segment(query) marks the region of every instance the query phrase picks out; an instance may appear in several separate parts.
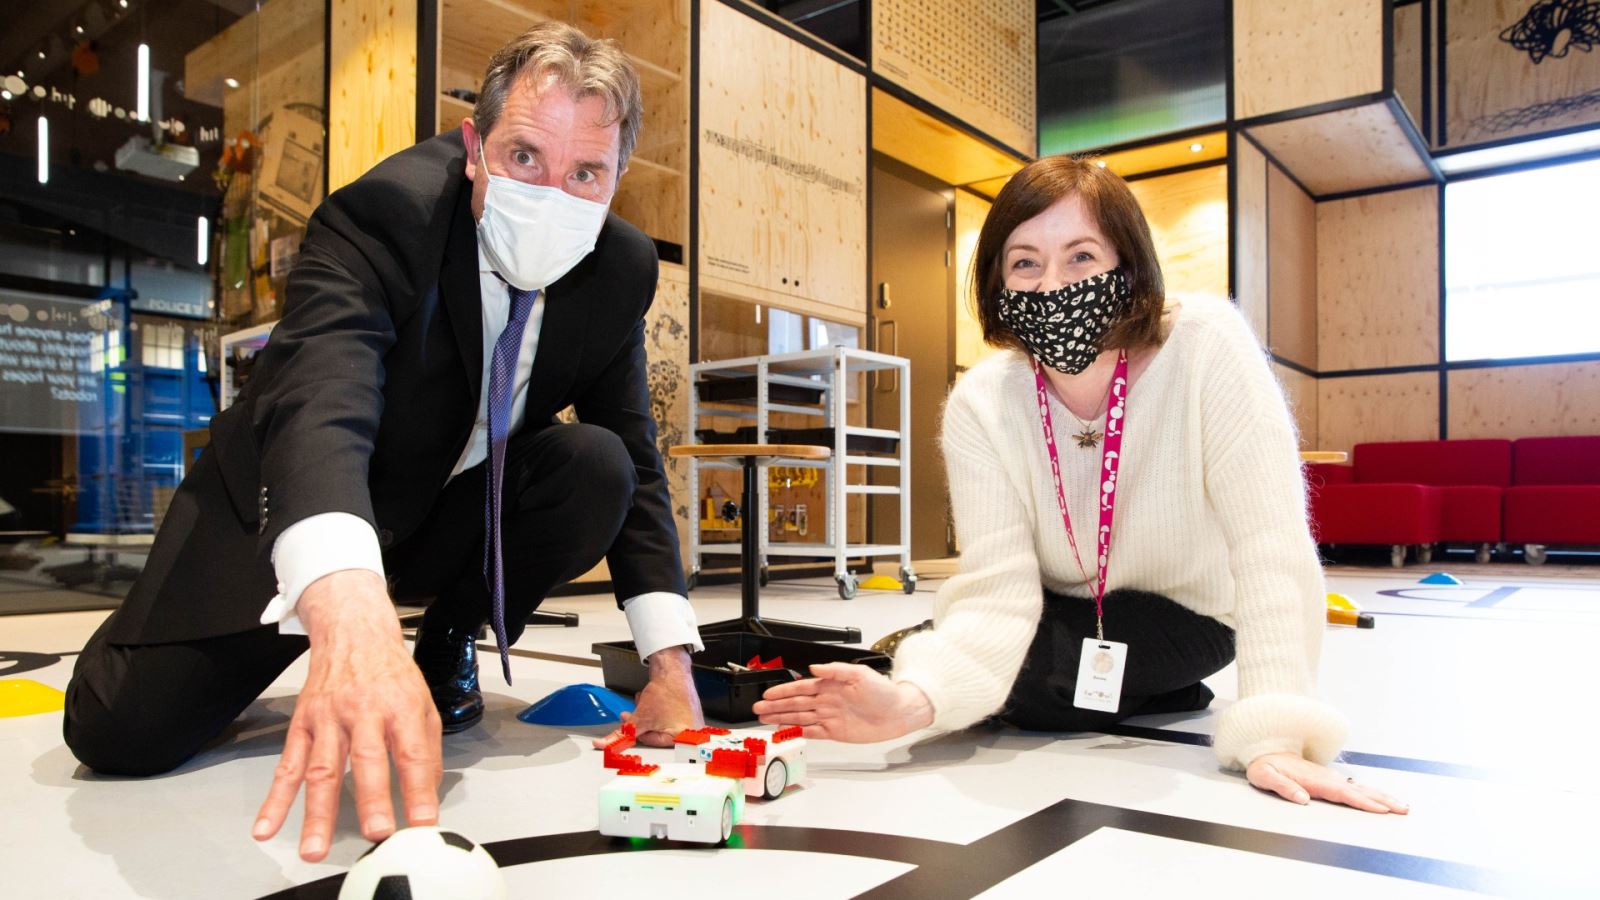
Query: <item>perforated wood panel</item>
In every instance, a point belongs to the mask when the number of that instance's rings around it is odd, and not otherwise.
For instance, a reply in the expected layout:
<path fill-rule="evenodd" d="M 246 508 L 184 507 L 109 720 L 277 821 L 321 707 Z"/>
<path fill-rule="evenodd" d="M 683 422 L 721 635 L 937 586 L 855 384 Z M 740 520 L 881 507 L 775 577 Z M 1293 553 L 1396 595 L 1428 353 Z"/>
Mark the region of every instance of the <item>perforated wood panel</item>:
<path fill-rule="evenodd" d="M 1600 435 L 1600 362 L 1569 363 L 1459 370 L 1449 373 L 1449 434 L 1451 438 L 1508 438 L 1549 435 Z"/>
<path fill-rule="evenodd" d="M 1264 155 L 1250 142 L 1240 138 L 1235 141 L 1235 179 L 1235 238 L 1237 242 L 1234 296 L 1257 336 L 1265 346 L 1267 342 L 1268 278 L 1267 247 L 1267 162 Z"/>
<path fill-rule="evenodd" d="M 1312 377 L 1274 362 L 1272 369 L 1283 389 L 1299 435 L 1299 445 L 1302 450 L 1321 449 L 1318 445 L 1318 380 Z"/>
<path fill-rule="evenodd" d="M 1318 379 L 1318 449 L 1348 451 L 1357 443 L 1374 441 L 1429 440 L 1438 438 L 1438 394 L 1439 378 L 1436 372 L 1337 378 Z"/>
<path fill-rule="evenodd" d="M 1176 295 L 1191 293 L 1225 296 L 1228 290 L 1228 244 L 1227 167 L 1221 164 L 1206 168 L 1134 181 L 1129 184 L 1149 223 L 1168 293 Z"/>
<path fill-rule="evenodd" d="M 1596 12 L 1593 3 L 1520 0 L 1446 0 L 1446 141 L 1451 147 L 1600 122 L 1600 54 L 1581 41 L 1592 40 Z"/>
<path fill-rule="evenodd" d="M 1424 3 L 1415 3 L 1394 9 L 1393 65 L 1394 89 L 1412 119 L 1422 133 L 1426 134 L 1423 117 L 1422 61 L 1425 36 L 1422 29 Z"/>
<path fill-rule="evenodd" d="M 1269 345 L 1274 354 L 1314 370 L 1318 368 L 1316 327 L 1317 323 L 1316 300 L 1317 251 L 1315 203 L 1275 166 L 1269 164 L 1267 184 L 1268 225 Z"/>
<path fill-rule="evenodd" d="M 1035 5 L 1027 0 L 875 0 L 871 4 L 874 69 L 896 83 L 1021 152 L 1032 156 L 1037 148 Z"/>
<path fill-rule="evenodd" d="M 1435 363 L 1438 359 L 1439 188 L 1430 186 L 1317 204 L 1317 287 L 1319 372 Z"/>
<path fill-rule="evenodd" d="M 1240 120 L 1370 93 L 1382 90 L 1384 3 L 1346 0 L 1233 0 L 1235 114 Z"/>
<path fill-rule="evenodd" d="M 1377 102 L 1368 105 L 1250 128 L 1249 133 L 1317 196 L 1375 187 L 1422 181 L 1431 177 L 1431 171 L 1386 102 Z"/>

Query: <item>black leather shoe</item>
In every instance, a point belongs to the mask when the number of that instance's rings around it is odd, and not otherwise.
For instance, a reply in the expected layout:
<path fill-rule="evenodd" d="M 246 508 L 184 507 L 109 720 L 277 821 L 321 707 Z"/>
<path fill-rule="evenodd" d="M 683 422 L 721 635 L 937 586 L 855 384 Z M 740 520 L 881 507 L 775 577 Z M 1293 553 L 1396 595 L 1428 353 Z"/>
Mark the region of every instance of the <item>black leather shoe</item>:
<path fill-rule="evenodd" d="M 455 733 L 476 725 L 483 718 L 484 704 L 479 685 L 475 643 L 478 630 L 430 629 L 418 627 L 415 643 L 414 658 L 430 690 L 432 698 L 440 716 L 444 733 Z"/>

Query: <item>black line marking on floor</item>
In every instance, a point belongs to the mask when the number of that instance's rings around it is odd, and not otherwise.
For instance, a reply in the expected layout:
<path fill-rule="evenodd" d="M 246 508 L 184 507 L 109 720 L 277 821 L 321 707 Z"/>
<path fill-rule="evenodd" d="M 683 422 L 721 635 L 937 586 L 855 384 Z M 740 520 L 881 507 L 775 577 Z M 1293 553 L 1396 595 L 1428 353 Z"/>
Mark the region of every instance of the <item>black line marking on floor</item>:
<path fill-rule="evenodd" d="M 1555 896 L 1552 885 L 1529 884 L 1525 873 L 1512 874 L 1432 858 L 1069 799 L 1065 799 L 969 844 L 838 829 L 786 826 L 739 825 L 729 848 L 799 851 L 869 858 L 910 864 L 916 867 L 857 896 L 874 900 L 901 900 L 911 898 L 967 898 L 987 890 L 1103 828 L 1109 828 L 1416 882 L 1507 896 Z M 503 868 L 559 859 L 704 846 L 668 841 L 632 841 L 585 831 L 504 840 L 483 845 Z M 260 900 L 335 900 L 344 875 L 338 874 L 271 894 Z"/>
<path fill-rule="evenodd" d="M 1510 776 L 1483 768 L 1416 758 L 1345 750 L 1336 761 L 1354 765 L 1465 779 L 1495 782 L 1508 781 Z M 1108 735 L 1208 747 L 1212 745 L 1212 736 L 1199 733 L 1126 724 L 1122 723 L 1103 730 Z"/>
<path fill-rule="evenodd" d="M 1517 587 L 1503 586 L 1487 594 L 1483 597 L 1467 604 L 1464 608 L 1491 608 L 1501 601 L 1519 592 L 1522 588 Z"/>

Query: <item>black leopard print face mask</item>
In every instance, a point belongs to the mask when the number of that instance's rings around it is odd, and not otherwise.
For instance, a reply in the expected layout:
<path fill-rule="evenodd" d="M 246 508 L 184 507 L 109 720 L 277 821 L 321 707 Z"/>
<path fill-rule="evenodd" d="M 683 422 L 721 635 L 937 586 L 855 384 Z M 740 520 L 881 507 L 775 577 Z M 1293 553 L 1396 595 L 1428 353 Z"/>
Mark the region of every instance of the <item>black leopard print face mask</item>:
<path fill-rule="evenodd" d="M 1079 374 L 1098 357 L 1105 334 L 1131 306 L 1131 287 L 1125 271 L 1120 266 L 1104 273 L 1069 284 L 1049 292 L 1001 290 L 998 314 L 1000 319 L 1042 364 L 1068 374 Z"/>

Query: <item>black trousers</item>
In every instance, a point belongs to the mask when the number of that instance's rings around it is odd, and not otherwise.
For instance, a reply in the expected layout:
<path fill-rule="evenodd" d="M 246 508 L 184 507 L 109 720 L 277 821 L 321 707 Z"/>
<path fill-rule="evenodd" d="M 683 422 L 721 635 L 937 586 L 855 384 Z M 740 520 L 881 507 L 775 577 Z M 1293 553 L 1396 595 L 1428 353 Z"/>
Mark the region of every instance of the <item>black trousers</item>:
<path fill-rule="evenodd" d="M 162 773 L 182 764 L 217 736 L 309 646 L 306 637 L 279 634 L 275 624 L 221 637 L 161 644 L 119 645 L 106 640 L 115 613 L 95 632 L 79 657 L 67 690 L 64 740 L 82 763 L 102 774 L 143 776 Z M 620 438 L 601 428 L 580 424 L 551 426 L 517 435 L 508 443 L 502 506 L 502 541 L 505 566 L 508 640 L 519 638 L 526 620 L 553 587 L 579 576 L 600 561 L 621 530 L 637 482 L 634 467 Z M 392 593 L 398 599 L 431 599 L 424 626 L 478 629 L 489 617 L 490 599 L 483 577 L 485 476 L 482 464 L 451 479 L 420 529 L 384 555 Z"/>
<path fill-rule="evenodd" d="M 1234 631 L 1213 619 L 1198 614 L 1159 594 L 1126 589 L 1109 591 L 1104 598 L 1106 639 L 1128 644 L 1119 710 L 1114 714 L 1073 706 L 1083 639 L 1095 637 L 1095 604 L 1091 598 L 1069 597 L 1046 592 L 1040 625 L 1000 717 L 1006 724 L 1037 731 L 1097 731 L 1132 715 L 1202 708 L 1212 697 L 1199 681 L 1225 667 L 1235 656 Z"/>

